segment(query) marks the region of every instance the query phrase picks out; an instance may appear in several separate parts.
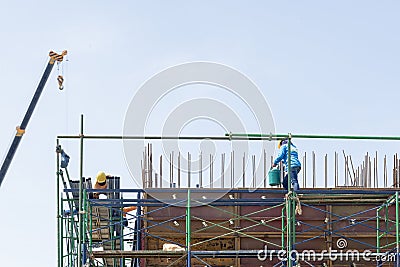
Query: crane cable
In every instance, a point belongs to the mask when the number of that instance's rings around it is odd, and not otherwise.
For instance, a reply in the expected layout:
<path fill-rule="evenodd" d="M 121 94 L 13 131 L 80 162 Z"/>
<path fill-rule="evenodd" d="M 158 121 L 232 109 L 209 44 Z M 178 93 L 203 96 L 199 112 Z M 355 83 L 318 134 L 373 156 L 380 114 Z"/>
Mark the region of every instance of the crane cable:
<path fill-rule="evenodd" d="M 59 84 L 59 89 L 62 90 L 65 88 L 64 83 L 64 76 L 67 77 L 68 81 L 70 81 L 69 70 L 69 62 L 68 53 L 65 58 L 65 61 L 62 62 L 61 69 L 61 76 L 59 72 L 59 76 L 58 74 L 57 80 Z M 69 134 L 69 90 L 66 90 L 65 94 L 65 132 Z M 66 142 L 64 146 L 67 150 L 69 147 L 69 140 L 66 140 Z M 62 81 L 61 84 L 61 88 L 60 85 L 60 76 Z M 65 76 L 64 74 L 65 71 Z"/>

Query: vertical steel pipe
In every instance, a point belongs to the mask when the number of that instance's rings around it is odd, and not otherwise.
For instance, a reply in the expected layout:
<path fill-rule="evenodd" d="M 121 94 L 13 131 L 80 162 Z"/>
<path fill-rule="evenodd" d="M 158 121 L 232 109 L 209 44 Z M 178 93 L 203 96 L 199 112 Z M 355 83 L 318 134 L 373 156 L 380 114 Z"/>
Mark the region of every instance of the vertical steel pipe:
<path fill-rule="evenodd" d="M 231 151 L 231 188 L 233 188 L 235 184 L 234 179 L 234 151 Z"/>
<path fill-rule="evenodd" d="M 255 155 L 252 155 L 252 187 L 255 188 L 256 186 L 256 173 L 255 162 L 256 158 L 255 160 Z"/>
<path fill-rule="evenodd" d="M 328 163 L 328 156 L 329 155 L 325 154 L 324 161 L 324 170 L 325 184 L 325 188 L 329 187 L 328 186 L 328 165 L 327 167 Z"/>
<path fill-rule="evenodd" d="M 368 185 L 371 189 L 372 185 L 372 174 L 371 176 L 372 171 L 371 158 L 369 155 L 368 160 Z"/>
<path fill-rule="evenodd" d="M 181 154 L 179 150 L 178 155 L 178 160 L 177 158 L 178 162 L 177 161 L 178 167 L 177 174 L 178 178 L 177 176 L 178 182 L 178 188 L 182 187 L 181 186 Z"/>
<path fill-rule="evenodd" d="M 392 185 L 395 189 L 396 185 L 396 169 L 397 169 L 396 165 L 397 159 L 396 161 L 396 157 L 394 154 L 393 158 L 393 162 L 392 175 Z"/>
<path fill-rule="evenodd" d="M 202 160 L 202 152 L 200 152 L 199 159 L 199 178 L 200 188 L 204 187 L 203 186 L 203 177 L 202 173 L 203 175 Z"/>
<path fill-rule="evenodd" d="M 187 178 L 188 180 L 187 185 L 189 189 L 191 186 L 191 155 L 188 151 L 188 165 L 187 168 L 188 166 L 187 174 L 188 172 Z"/>
<path fill-rule="evenodd" d="M 191 206 L 191 200 L 190 187 L 187 192 L 187 199 L 186 218 L 186 241 L 187 259 L 187 265 L 188 267 L 192 266 L 191 263 Z"/>
<path fill-rule="evenodd" d="M 388 185 L 387 172 L 387 157 L 385 154 L 384 159 L 383 168 L 384 168 L 383 172 L 384 180 L 384 186 L 386 189 Z"/>
<path fill-rule="evenodd" d="M 348 177 L 349 179 L 348 175 L 349 171 L 348 170 L 349 166 L 348 165 L 348 159 L 346 155 L 344 155 L 344 166 L 345 164 L 344 168 L 345 172 L 344 171 L 345 186 L 349 186 L 349 181 Z M 344 151 L 343 152 L 344 154 Z"/>
<path fill-rule="evenodd" d="M 152 144 L 149 144 L 149 186 L 150 188 L 153 187 L 153 148 Z"/>
<path fill-rule="evenodd" d="M 242 179 L 243 187 L 244 189 L 246 184 L 245 181 L 245 154 L 244 152 L 242 163 Z"/>
<path fill-rule="evenodd" d="M 143 187 L 146 188 L 147 186 L 147 147 L 145 147 L 144 150 L 143 156 L 143 160 L 142 173 L 143 171 L 142 177 Z"/>
<path fill-rule="evenodd" d="M 162 155 L 160 155 L 160 162 L 159 160 L 160 164 L 159 162 L 160 171 L 159 174 L 160 172 L 159 179 L 159 183 L 161 189 L 163 186 L 162 184 L 163 180 L 162 178 L 163 174 L 163 170 L 162 165 L 163 167 L 162 162 Z"/>
<path fill-rule="evenodd" d="M 210 178 L 209 176 L 210 180 L 210 188 L 213 188 L 213 157 L 210 153 Z"/>
<path fill-rule="evenodd" d="M 313 172 L 311 173 L 313 173 L 312 178 L 313 176 L 313 181 L 312 184 L 314 189 L 316 186 L 316 158 L 315 153 L 316 152 L 312 151 L 312 168 Z"/>
<path fill-rule="evenodd" d="M 335 188 L 338 187 L 338 154 L 335 150 L 334 155 L 335 155 L 334 162 L 334 170 L 335 184 Z"/>
<path fill-rule="evenodd" d="M 307 168 L 306 166 L 307 162 L 306 158 L 307 160 L 307 152 L 304 152 L 303 161 L 303 167 L 302 165 L 303 169 L 303 188 L 306 188 L 307 187 L 306 176 L 306 172 Z"/>
<path fill-rule="evenodd" d="M 267 155 L 265 150 L 264 148 L 263 155 L 263 187 L 266 188 L 267 186 Z"/>
<path fill-rule="evenodd" d="M 79 224 L 78 243 L 78 266 L 81 267 L 84 263 L 82 262 L 83 236 L 83 231 L 82 233 L 83 225 L 83 214 L 82 210 L 83 200 L 83 156 L 84 134 L 84 119 L 83 114 L 81 114 L 80 145 L 80 172 L 79 193 L 79 206 L 78 208 L 79 212 L 78 216 L 79 220 Z"/>
<path fill-rule="evenodd" d="M 225 170 L 225 153 L 222 153 L 221 156 L 221 188 L 224 188 L 225 178 L 224 180 L 225 176 L 224 178 Z"/>

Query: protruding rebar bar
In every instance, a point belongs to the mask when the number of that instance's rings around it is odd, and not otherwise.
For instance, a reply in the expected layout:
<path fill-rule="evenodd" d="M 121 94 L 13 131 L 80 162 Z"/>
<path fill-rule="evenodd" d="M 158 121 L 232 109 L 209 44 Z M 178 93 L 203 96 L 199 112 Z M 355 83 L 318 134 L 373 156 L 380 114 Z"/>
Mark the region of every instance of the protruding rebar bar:
<path fill-rule="evenodd" d="M 213 188 L 213 157 L 210 153 L 210 188 Z"/>
<path fill-rule="evenodd" d="M 350 179 L 352 184 L 353 184 L 356 182 L 352 180 L 354 179 L 355 181 L 355 171 L 351 155 L 348 156 L 349 160 L 352 170 L 352 174 L 351 172 L 349 173 L 354 175 L 351 176 L 350 174 Z"/>
<path fill-rule="evenodd" d="M 256 156 L 254 155 L 252 155 L 252 187 L 255 188 L 256 186 L 256 162 L 255 162 L 256 160 Z"/>
<path fill-rule="evenodd" d="M 267 156 L 265 148 L 263 151 L 263 187 L 266 188 L 267 184 Z"/>
<path fill-rule="evenodd" d="M 334 160 L 334 170 L 335 184 L 335 188 L 338 187 L 338 154 L 335 150 L 334 155 L 335 155 Z"/>
<path fill-rule="evenodd" d="M 375 168 L 374 183 L 375 184 L 377 188 L 379 188 L 379 184 L 378 171 L 378 151 L 376 151 L 375 156 Z"/>
<path fill-rule="evenodd" d="M 177 161 L 178 160 L 177 164 L 178 164 L 177 176 L 178 182 L 178 188 L 182 187 L 181 186 L 181 154 L 182 153 L 178 152 L 178 157 Z"/>
<path fill-rule="evenodd" d="M 307 164 L 307 154 L 308 153 L 304 152 L 302 168 L 303 170 L 303 188 L 306 188 L 307 186 L 306 178 Z"/>
<path fill-rule="evenodd" d="M 343 150 L 344 160 L 344 179 L 343 181 L 345 186 L 355 186 L 369 188 L 379 188 L 388 186 L 388 177 L 387 172 L 388 166 L 385 155 L 383 163 L 382 181 L 379 180 L 378 155 L 377 151 L 371 156 L 369 152 L 363 155 L 363 160 L 356 170 L 353 170 L 352 159 L 350 155 L 346 155 Z M 142 182 L 144 188 L 163 188 L 163 182 L 162 177 L 163 169 L 163 159 L 160 155 L 159 162 L 159 173 L 155 173 L 153 169 L 153 157 L 152 144 L 146 144 L 143 153 L 143 158 L 140 163 L 142 171 Z M 259 182 L 264 188 L 268 187 L 268 172 L 267 155 L 266 150 L 263 150 L 262 161 L 263 171 L 262 176 L 262 181 L 257 181 L 258 170 L 257 165 L 257 155 L 252 155 L 251 168 L 247 169 L 246 165 L 247 163 L 246 153 L 243 153 L 242 164 L 242 187 L 247 187 L 256 188 Z M 323 172 L 324 178 L 323 182 L 317 180 L 316 165 L 316 153 L 312 150 L 312 188 L 335 186 L 336 189 L 342 182 L 339 176 L 339 163 L 338 152 L 334 152 L 334 162 L 332 177 L 329 177 L 329 163 L 328 154 L 324 154 L 324 167 Z M 226 153 L 221 153 L 221 164 L 217 172 L 220 173 L 218 187 L 224 188 L 229 185 L 232 189 L 235 185 L 235 162 L 234 155 L 235 151 L 231 151 L 230 164 L 230 183 L 226 179 Z M 177 167 L 173 166 L 174 156 L 174 150 L 169 155 L 170 167 L 170 187 L 181 187 L 187 184 L 181 180 L 182 176 L 182 156 L 179 151 L 177 159 L 178 160 Z M 396 154 L 393 157 L 393 187 L 400 187 L 400 160 Z M 203 187 L 203 156 L 201 151 L 199 157 L 199 176 L 195 187 Z M 307 187 L 307 152 L 305 152 L 302 161 L 302 166 L 303 188 Z M 210 187 L 214 188 L 214 156 L 210 154 Z M 188 152 L 188 177 L 187 186 L 192 187 L 191 158 L 191 154 Z M 282 164 L 280 164 L 282 179 L 285 173 L 287 172 Z M 174 169 L 177 168 L 177 184 L 174 183 Z M 246 175 L 251 175 L 251 179 L 247 185 Z M 270 158 L 272 165 L 273 159 L 273 155 Z"/>
<path fill-rule="evenodd" d="M 316 152 L 312 151 L 312 163 L 313 173 L 312 178 L 313 176 L 313 181 L 312 183 L 314 189 L 316 186 L 316 158 L 315 153 Z"/>
<path fill-rule="evenodd" d="M 235 181 L 234 176 L 234 151 L 231 151 L 231 188 L 233 188 L 235 184 L 234 179 Z"/>
<path fill-rule="evenodd" d="M 170 188 L 172 188 L 174 181 L 174 152 L 173 150 L 170 154 Z"/>
<path fill-rule="evenodd" d="M 141 165 L 141 171 L 142 185 L 144 189 L 145 187 L 145 177 L 144 162 L 144 157 L 145 159 L 144 154 L 143 152 L 143 158 L 140 163 Z"/>
<path fill-rule="evenodd" d="M 163 182 L 162 178 L 163 170 L 162 165 L 163 167 L 162 159 L 162 155 L 160 155 L 159 166 L 160 169 L 159 174 L 160 174 L 159 177 L 159 184 L 161 189 L 163 187 L 162 182 Z"/>
<path fill-rule="evenodd" d="M 173 171 L 172 160 L 172 155 L 170 152 L 169 159 L 169 183 L 168 187 L 171 188 L 172 186 L 172 175 Z"/>
<path fill-rule="evenodd" d="M 245 180 L 245 175 L 246 177 L 245 172 L 245 154 L 244 152 L 242 163 L 242 184 L 243 182 L 242 186 L 243 188 L 247 187 L 244 185 L 246 185 Z"/>
<path fill-rule="evenodd" d="M 383 173 L 384 179 L 384 187 L 386 188 L 388 185 L 387 165 L 387 157 L 385 154 L 384 159 L 384 164 L 383 162 L 384 167 L 384 171 Z"/>
<path fill-rule="evenodd" d="M 203 177 L 202 173 L 203 175 L 202 159 L 202 152 L 200 152 L 199 157 L 199 180 L 200 188 L 203 188 Z"/>
<path fill-rule="evenodd" d="M 153 186 L 153 160 L 152 149 L 152 145 L 150 142 L 149 147 L 149 187 L 152 188 Z"/>
<path fill-rule="evenodd" d="M 325 183 L 325 188 L 329 187 L 328 186 L 328 165 L 327 167 L 328 163 L 328 156 L 329 155 L 325 154 L 324 161 L 324 173 L 325 181 L 324 185 Z"/>
<path fill-rule="evenodd" d="M 397 183 L 397 152 L 393 157 L 393 171 L 392 169 L 393 175 L 393 187 L 396 187 Z"/>
<path fill-rule="evenodd" d="M 225 181 L 224 177 L 225 179 L 225 153 L 222 153 L 221 156 L 221 188 L 224 188 Z"/>
<path fill-rule="evenodd" d="M 371 162 L 371 158 L 369 155 L 368 162 L 368 185 L 371 189 L 372 185 L 372 170 L 373 172 Z"/>

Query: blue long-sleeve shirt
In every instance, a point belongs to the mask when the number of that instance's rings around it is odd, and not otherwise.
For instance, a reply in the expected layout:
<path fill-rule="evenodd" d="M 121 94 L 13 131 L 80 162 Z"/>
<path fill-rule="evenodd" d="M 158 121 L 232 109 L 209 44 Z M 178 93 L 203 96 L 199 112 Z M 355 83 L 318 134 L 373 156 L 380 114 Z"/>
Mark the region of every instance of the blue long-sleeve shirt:
<path fill-rule="evenodd" d="M 275 166 L 276 165 L 280 163 L 279 162 L 283 160 L 286 169 L 288 168 L 287 164 L 288 154 L 288 144 L 285 144 L 281 146 L 280 151 L 277 157 L 274 161 Z M 298 150 L 296 146 L 292 144 L 291 145 L 291 167 L 301 167 L 301 164 L 298 158 Z"/>

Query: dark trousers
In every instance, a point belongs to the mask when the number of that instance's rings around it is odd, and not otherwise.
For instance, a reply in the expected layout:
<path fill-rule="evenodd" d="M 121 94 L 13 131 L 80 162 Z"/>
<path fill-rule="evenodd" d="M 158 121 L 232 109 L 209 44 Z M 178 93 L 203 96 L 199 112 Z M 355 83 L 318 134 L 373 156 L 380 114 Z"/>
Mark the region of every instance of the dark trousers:
<path fill-rule="evenodd" d="M 291 167 L 291 185 L 294 191 L 298 191 L 299 190 L 298 175 L 299 171 L 300 173 L 301 167 L 295 166 L 297 167 Z M 282 181 L 283 186 L 287 191 L 288 189 L 288 174 L 287 172 L 283 179 L 283 183 Z"/>

